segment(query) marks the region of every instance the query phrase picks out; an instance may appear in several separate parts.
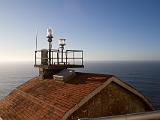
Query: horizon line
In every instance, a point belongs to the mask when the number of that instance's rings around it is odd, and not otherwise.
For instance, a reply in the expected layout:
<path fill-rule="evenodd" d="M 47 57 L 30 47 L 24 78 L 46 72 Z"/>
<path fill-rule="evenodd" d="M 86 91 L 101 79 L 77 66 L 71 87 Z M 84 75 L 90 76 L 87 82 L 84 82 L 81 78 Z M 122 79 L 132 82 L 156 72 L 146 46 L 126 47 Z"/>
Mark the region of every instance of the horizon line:
<path fill-rule="evenodd" d="M 124 61 L 135 62 L 160 62 L 160 60 L 153 60 L 147 59 L 149 60 L 145 59 L 147 60 L 100 60 L 96 59 L 98 60 L 84 60 L 84 62 L 122 62 L 120 61 L 124 62 L 122 61 L 126 62 Z M 4 60 L 0 61 L 0 63 L 9 63 L 22 62 L 30 62 L 34 63 L 34 60 L 11 60 L 13 61 L 9 60 L 5 61 L 7 60 L 2 61 Z"/>

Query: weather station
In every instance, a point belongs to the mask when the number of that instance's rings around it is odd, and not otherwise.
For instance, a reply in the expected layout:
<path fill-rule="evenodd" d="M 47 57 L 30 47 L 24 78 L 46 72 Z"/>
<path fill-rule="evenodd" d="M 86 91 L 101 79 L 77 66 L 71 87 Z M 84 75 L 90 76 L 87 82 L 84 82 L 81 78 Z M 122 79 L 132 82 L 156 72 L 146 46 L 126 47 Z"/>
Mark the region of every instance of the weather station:
<path fill-rule="evenodd" d="M 65 44 L 66 39 L 63 38 L 59 39 L 59 47 L 58 49 L 54 49 L 52 48 L 53 30 L 51 29 L 47 29 L 47 37 L 49 45 L 49 49 L 45 49 L 37 50 L 36 48 L 35 55 L 35 62 L 34 67 L 38 67 L 39 69 L 39 77 L 43 79 L 50 78 L 54 75 L 61 71 L 67 70 L 69 68 L 82 68 L 84 67 L 83 62 L 83 50 L 65 50 L 64 46 L 65 48 L 66 42 Z M 37 38 L 36 40 L 36 47 L 37 45 Z"/>

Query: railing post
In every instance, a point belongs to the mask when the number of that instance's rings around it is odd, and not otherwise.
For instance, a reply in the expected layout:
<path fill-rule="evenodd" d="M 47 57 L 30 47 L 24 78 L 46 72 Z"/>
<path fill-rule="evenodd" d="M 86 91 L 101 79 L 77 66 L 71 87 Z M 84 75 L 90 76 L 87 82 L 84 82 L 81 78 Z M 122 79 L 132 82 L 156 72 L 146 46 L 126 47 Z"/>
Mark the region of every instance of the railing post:
<path fill-rule="evenodd" d="M 67 60 L 67 49 L 66 52 L 66 66 L 68 61 Z"/>
<path fill-rule="evenodd" d="M 49 49 L 48 53 L 49 51 L 49 65 L 51 65 L 51 49 Z"/>
<path fill-rule="evenodd" d="M 59 66 L 59 49 L 57 52 L 57 63 Z"/>
<path fill-rule="evenodd" d="M 61 65 L 63 62 L 63 48 L 61 51 Z"/>
<path fill-rule="evenodd" d="M 53 52 L 55 51 L 51 51 L 52 55 L 51 58 L 51 62 L 53 66 Z"/>
<path fill-rule="evenodd" d="M 83 64 L 83 50 L 82 52 L 82 66 Z"/>

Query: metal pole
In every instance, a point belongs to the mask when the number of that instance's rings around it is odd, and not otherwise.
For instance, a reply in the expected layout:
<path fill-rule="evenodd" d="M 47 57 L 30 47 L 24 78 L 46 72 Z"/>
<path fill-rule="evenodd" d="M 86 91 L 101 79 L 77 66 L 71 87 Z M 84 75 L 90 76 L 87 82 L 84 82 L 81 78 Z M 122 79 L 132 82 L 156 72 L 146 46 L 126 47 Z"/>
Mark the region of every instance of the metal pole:
<path fill-rule="evenodd" d="M 61 57 L 61 61 L 63 64 L 63 48 L 64 50 L 63 46 L 61 52 L 62 52 L 61 55 L 62 53 Z"/>
<path fill-rule="evenodd" d="M 51 42 L 49 42 L 49 65 L 51 65 Z"/>
<path fill-rule="evenodd" d="M 59 66 L 59 49 L 57 52 L 57 63 Z"/>
<path fill-rule="evenodd" d="M 68 59 L 67 56 L 67 49 L 66 51 L 66 66 L 68 61 L 67 60 Z"/>
<path fill-rule="evenodd" d="M 51 60 L 52 66 L 54 61 L 53 57 L 54 59 L 53 51 L 51 51 L 52 55 L 51 58 Z"/>
<path fill-rule="evenodd" d="M 35 51 L 35 66 L 36 64 L 36 55 L 37 51 Z"/>
<path fill-rule="evenodd" d="M 49 55 L 47 59 L 48 60 L 50 60 L 48 62 L 50 66 L 51 64 L 51 55 L 52 43 L 51 45 L 52 41 L 52 37 L 53 39 L 52 33 L 52 29 L 47 29 L 47 36 L 49 44 L 49 50 L 48 51 Z"/>
<path fill-rule="evenodd" d="M 82 66 L 83 64 L 83 50 L 82 52 Z"/>

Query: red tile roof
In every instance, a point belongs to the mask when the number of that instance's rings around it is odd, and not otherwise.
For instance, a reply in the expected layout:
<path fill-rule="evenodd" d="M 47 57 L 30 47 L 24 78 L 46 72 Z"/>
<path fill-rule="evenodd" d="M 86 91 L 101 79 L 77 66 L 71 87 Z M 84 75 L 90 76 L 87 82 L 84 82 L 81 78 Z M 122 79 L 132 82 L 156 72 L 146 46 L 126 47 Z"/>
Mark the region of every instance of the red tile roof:
<path fill-rule="evenodd" d="M 64 82 L 56 81 L 52 79 L 41 80 L 37 78 L 34 78 L 25 83 L 18 87 L 10 93 L 10 94 L 0 101 L 0 117 L 1 117 L 5 120 L 17 120 L 21 119 L 26 120 L 38 120 L 43 119 L 48 120 L 52 119 L 53 120 L 58 120 L 62 118 L 64 114 L 83 99 L 83 98 L 94 90 L 107 80 L 113 76 L 111 75 L 94 74 L 84 73 L 77 73 L 76 77 L 68 82 Z"/>

